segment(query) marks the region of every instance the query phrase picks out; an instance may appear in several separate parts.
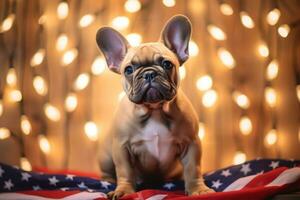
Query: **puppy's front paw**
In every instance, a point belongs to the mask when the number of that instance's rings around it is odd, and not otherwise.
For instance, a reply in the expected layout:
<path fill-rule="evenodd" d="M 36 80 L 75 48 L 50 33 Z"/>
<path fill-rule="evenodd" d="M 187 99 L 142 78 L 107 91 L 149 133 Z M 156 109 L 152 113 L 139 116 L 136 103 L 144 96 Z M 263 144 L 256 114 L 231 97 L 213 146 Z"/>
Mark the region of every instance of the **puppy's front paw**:
<path fill-rule="evenodd" d="M 119 188 L 119 186 L 114 190 L 116 191 L 109 192 L 107 195 L 109 199 L 113 200 L 117 200 L 123 196 L 129 194 L 131 194 L 135 192 L 133 188 L 129 186 L 125 186 L 125 187 L 120 186 Z"/>
<path fill-rule="evenodd" d="M 189 196 L 199 195 L 202 194 L 214 193 L 216 192 L 212 189 L 206 186 L 202 186 L 198 188 L 198 189 L 190 191 L 188 193 Z"/>

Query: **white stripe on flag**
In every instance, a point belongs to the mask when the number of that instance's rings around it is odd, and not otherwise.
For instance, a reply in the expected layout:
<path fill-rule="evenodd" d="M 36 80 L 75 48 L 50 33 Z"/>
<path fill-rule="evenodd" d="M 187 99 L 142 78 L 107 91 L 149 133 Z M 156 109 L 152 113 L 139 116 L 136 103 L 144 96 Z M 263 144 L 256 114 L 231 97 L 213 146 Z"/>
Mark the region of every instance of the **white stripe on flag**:
<path fill-rule="evenodd" d="M 168 195 L 164 194 L 157 194 L 159 195 L 155 195 L 148 198 L 145 200 L 162 200 Z"/>
<path fill-rule="evenodd" d="M 245 186 L 257 176 L 261 174 L 256 174 L 254 175 L 253 175 L 237 179 L 237 180 L 232 183 L 226 188 L 222 191 L 232 191 L 239 190 L 243 188 Z"/>
<path fill-rule="evenodd" d="M 0 200 L 53 200 L 52 198 L 48 198 L 37 196 L 25 194 L 19 193 L 3 193 L 1 194 L 0 195 Z"/>
<path fill-rule="evenodd" d="M 292 183 L 296 181 L 300 178 L 300 168 L 298 167 L 293 167 L 295 168 L 291 168 L 284 171 L 276 178 L 273 181 L 266 185 L 267 186 L 281 186 L 285 184 Z"/>
<path fill-rule="evenodd" d="M 77 199 L 92 200 L 98 198 L 107 198 L 107 195 L 101 192 L 82 192 L 75 194 L 65 198 L 63 199 L 68 200 L 79 200 Z"/>
<path fill-rule="evenodd" d="M 26 194 L 18 193 L 4 193 L 0 194 L 0 200 L 52 200 L 59 199 L 57 198 L 49 198 L 38 196 Z M 60 199 L 69 200 L 76 200 L 81 199 L 90 200 L 98 198 L 103 198 L 107 197 L 104 193 L 98 192 L 78 192 L 80 193 L 73 194 L 69 196 L 63 198 L 59 198 Z"/>

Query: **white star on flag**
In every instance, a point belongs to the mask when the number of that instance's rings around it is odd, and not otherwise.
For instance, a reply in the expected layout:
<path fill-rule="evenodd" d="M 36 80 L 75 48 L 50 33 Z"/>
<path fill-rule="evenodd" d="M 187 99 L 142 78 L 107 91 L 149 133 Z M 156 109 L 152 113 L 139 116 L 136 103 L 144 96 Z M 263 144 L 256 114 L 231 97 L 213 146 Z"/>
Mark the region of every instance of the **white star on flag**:
<path fill-rule="evenodd" d="M 0 177 L 2 177 L 2 175 L 4 172 L 4 171 L 0 165 Z"/>
<path fill-rule="evenodd" d="M 175 187 L 175 184 L 171 183 L 167 183 L 163 185 L 163 187 L 169 189 L 169 190 L 174 187 Z"/>
<path fill-rule="evenodd" d="M 216 181 L 212 181 L 213 185 L 212 183 L 212 187 L 216 188 L 217 190 L 222 184 L 219 179 Z"/>
<path fill-rule="evenodd" d="M 78 187 L 82 189 L 84 189 L 88 188 L 84 183 L 84 182 L 79 183 L 81 184 L 77 184 Z"/>
<path fill-rule="evenodd" d="M 223 170 L 221 174 L 222 175 L 226 177 L 231 176 L 229 175 L 233 175 L 231 174 L 229 169 L 226 170 Z"/>
<path fill-rule="evenodd" d="M 20 179 L 23 181 L 27 181 L 28 183 L 28 179 L 32 176 L 28 173 L 24 172 L 25 173 L 21 173 L 22 178 Z"/>
<path fill-rule="evenodd" d="M 69 180 L 67 179 L 72 180 L 74 180 L 72 179 L 76 176 L 74 175 L 68 174 L 65 179 Z"/>
<path fill-rule="evenodd" d="M 108 189 L 108 185 L 109 186 L 112 184 L 106 181 L 100 181 L 102 187 L 106 189 Z"/>
<path fill-rule="evenodd" d="M 37 186 L 33 186 L 33 190 L 37 191 L 35 190 L 41 190 L 40 186 L 36 185 Z"/>
<path fill-rule="evenodd" d="M 245 174 L 243 175 L 247 175 L 250 171 L 252 171 L 250 167 L 250 163 L 246 163 L 248 164 L 243 164 L 241 170 L 239 170 Z"/>
<path fill-rule="evenodd" d="M 12 187 L 14 187 L 14 185 L 11 180 L 10 178 L 9 180 L 4 182 L 4 188 L 8 190 L 11 190 Z"/>
<path fill-rule="evenodd" d="M 277 168 L 279 165 L 279 161 L 272 161 L 270 165 L 269 166 L 273 169 Z"/>
<path fill-rule="evenodd" d="M 56 186 L 56 182 L 57 183 L 60 181 L 58 180 L 57 179 L 54 175 L 53 177 L 48 179 L 50 183 L 50 185 L 52 185 Z"/>

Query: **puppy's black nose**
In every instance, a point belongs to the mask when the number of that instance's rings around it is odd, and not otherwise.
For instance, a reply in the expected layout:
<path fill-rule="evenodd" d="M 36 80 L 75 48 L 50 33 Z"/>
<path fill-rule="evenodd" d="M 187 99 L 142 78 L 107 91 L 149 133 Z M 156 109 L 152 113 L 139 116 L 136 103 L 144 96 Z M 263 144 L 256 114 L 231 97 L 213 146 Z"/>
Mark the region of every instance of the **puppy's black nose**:
<path fill-rule="evenodd" d="M 157 72 L 153 71 L 148 71 L 143 74 L 143 78 L 148 81 L 152 81 L 157 75 Z"/>

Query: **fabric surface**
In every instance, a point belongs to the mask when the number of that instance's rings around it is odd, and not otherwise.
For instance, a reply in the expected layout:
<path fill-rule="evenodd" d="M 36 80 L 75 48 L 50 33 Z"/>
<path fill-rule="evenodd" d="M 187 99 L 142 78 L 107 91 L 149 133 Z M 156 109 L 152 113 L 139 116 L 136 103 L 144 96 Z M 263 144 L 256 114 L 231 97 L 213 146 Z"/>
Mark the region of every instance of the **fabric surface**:
<path fill-rule="evenodd" d="M 147 185 L 141 184 L 137 185 L 137 192 L 133 194 L 125 196 L 121 199 L 128 200 L 135 199 L 160 200 L 165 199 L 188 200 L 199 199 L 203 200 L 244 199 L 265 199 L 276 194 L 300 190 L 300 161 L 292 160 L 266 159 L 255 159 L 239 165 L 232 166 L 211 172 L 204 175 L 205 182 L 210 187 L 214 189 L 217 193 L 189 197 L 184 194 L 184 185 L 183 181 L 177 181 L 161 183 L 154 185 Z M 106 193 L 115 189 L 114 184 L 100 180 L 94 177 L 81 176 L 80 173 L 66 174 L 59 173 L 31 172 L 24 171 L 16 167 L 3 164 L 0 164 L 0 199 L 72 199 L 106 199 Z"/>

